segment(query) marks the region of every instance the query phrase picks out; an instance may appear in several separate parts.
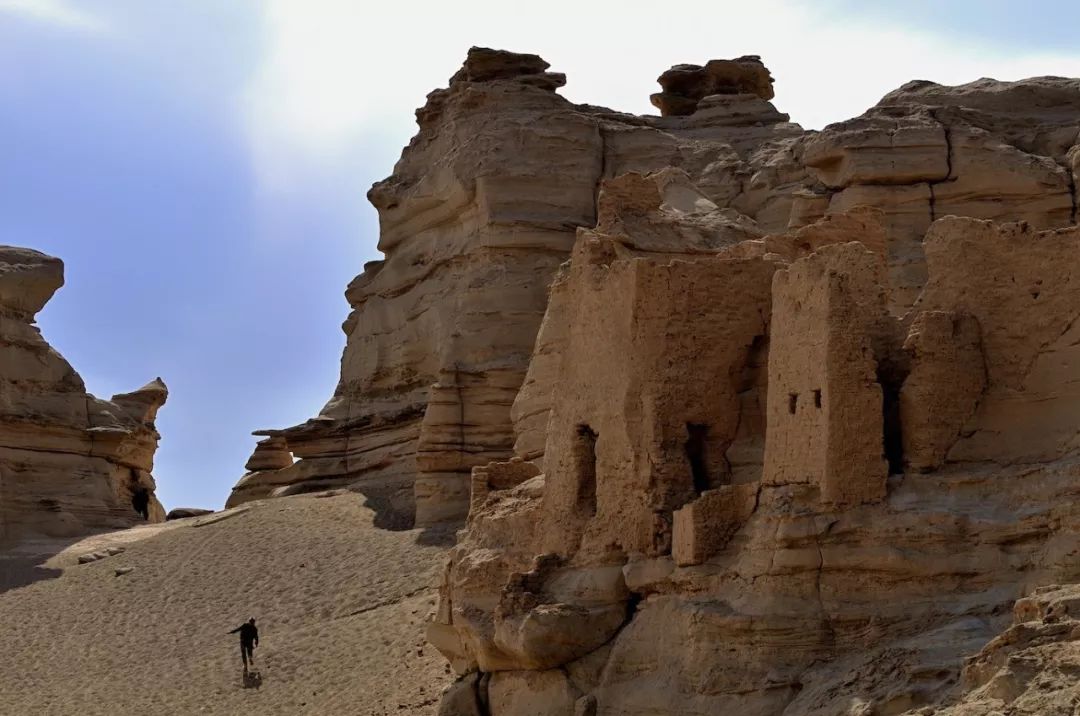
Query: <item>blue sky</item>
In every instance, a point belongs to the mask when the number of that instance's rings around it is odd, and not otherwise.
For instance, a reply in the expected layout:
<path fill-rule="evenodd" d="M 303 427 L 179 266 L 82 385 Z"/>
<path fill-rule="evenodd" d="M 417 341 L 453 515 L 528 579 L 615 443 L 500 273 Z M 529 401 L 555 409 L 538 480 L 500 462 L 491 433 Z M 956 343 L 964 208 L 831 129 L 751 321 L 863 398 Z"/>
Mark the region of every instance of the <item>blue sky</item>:
<path fill-rule="evenodd" d="M 1080 75 L 1080 56 L 1074 40 L 1080 5 L 1063 2 L 807 2 L 764 0 L 752 4 L 687 0 L 675 11 L 656 2 L 582 3 L 556 0 L 524 22 L 507 2 L 369 4 L 344 0 L 70 0 L 0 0 L 0 243 L 29 246 L 64 258 L 68 283 L 39 317 L 42 330 L 100 396 L 130 390 L 160 374 L 173 393 L 158 422 L 163 435 L 156 474 L 165 506 L 221 506 L 253 446 L 250 430 L 294 424 L 314 415 L 332 393 L 344 338 L 339 326 L 348 313 L 342 290 L 376 252 L 377 220 L 363 196 L 370 183 L 387 175 L 415 127 L 412 112 L 429 90 L 444 85 L 472 43 L 539 53 L 569 75 L 568 98 L 645 113 L 657 74 L 673 63 L 759 53 L 777 77 L 777 106 L 810 128 L 854 115 L 909 78 L 959 82 L 986 76 L 1014 79 L 1037 74 Z"/>

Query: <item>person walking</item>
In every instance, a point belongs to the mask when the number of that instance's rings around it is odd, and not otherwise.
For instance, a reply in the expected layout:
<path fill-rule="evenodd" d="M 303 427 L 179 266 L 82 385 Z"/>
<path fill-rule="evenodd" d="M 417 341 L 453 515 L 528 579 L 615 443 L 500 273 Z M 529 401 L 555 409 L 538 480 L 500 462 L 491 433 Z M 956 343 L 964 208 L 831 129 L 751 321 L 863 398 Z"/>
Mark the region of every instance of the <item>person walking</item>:
<path fill-rule="evenodd" d="M 259 641 L 258 630 L 253 616 L 245 623 L 227 633 L 230 634 L 239 633 L 240 637 L 241 650 L 241 654 L 245 672 L 248 670 L 249 663 L 254 666 L 254 658 L 253 654 L 254 648 L 258 646 Z"/>

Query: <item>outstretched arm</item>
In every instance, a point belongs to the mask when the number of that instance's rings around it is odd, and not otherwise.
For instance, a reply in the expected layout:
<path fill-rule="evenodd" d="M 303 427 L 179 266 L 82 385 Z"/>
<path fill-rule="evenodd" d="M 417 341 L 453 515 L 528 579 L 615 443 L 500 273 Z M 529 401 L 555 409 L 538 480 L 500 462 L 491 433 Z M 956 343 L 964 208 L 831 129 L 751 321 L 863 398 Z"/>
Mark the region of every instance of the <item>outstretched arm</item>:
<path fill-rule="evenodd" d="M 242 627 L 238 627 L 228 632 L 228 634 L 232 634 L 236 633 L 240 631 Z"/>

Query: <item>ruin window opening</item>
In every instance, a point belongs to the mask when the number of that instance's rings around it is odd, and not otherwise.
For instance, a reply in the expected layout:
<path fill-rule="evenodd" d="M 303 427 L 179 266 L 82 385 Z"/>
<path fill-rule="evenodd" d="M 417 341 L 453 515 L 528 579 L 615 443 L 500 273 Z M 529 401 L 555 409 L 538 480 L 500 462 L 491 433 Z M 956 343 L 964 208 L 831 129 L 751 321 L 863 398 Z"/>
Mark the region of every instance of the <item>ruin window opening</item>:
<path fill-rule="evenodd" d="M 822 405 L 822 393 L 821 389 L 815 389 L 813 392 L 814 398 L 814 402 L 815 408 L 821 409 Z"/>
<path fill-rule="evenodd" d="M 596 514 L 596 465 L 597 461 L 596 446 L 598 435 L 590 426 L 583 424 L 577 426 L 575 432 L 573 454 L 577 484 L 576 508 L 590 518 Z"/>
<path fill-rule="evenodd" d="M 134 510 L 141 515 L 144 520 L 149 520 L 149 513 L 150 495 L 148 490 L 144 487 L 137 487 L 132 491 L 131 503 Z"/>
<path fill-rule="evenodd" d="M 708 426 L 704 424 L 687 423 L 687 439 L 684 446 L 687 459 L 691 470 L 692 482 L 695 493 L 699 495 L 711 486 L 706 453 L 708 433 Z"/>
<path fill-rule="evenodd" d="M 796 411 L 798 399 L 798 394 L 796 393 L 789 394 L 788 405 L 789 414 L 795 415 Z"/>

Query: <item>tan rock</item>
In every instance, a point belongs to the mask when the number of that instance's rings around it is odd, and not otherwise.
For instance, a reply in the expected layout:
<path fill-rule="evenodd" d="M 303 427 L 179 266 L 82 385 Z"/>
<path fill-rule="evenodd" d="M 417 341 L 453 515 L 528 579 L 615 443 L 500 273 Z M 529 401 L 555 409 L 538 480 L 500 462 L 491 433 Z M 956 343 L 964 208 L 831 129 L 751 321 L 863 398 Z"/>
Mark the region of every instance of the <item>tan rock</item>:
<path fill-rule="evenodd" d="M 153 460 L 159 438 L 154 423 L 158 411 L 168 398 L 168 390 L 159 378 L 134 392 L 114 396 L 110 403 L 88 394 L 80 376 L 44 339 L 34 323 L 35 315 L 63 284 L 63 264 L 59 260 L 28 249 L 0 247 L 0 541 L 43 536 L 67 537 L 101 529 L 125 527 L 142 521 L 161 522 L 166 514 L 154 495 Z"/>
<path fill-rule="evenodd" d="M 578 694 L 562 671 L 548 671 L 500 672 L 492 676 L 489 688 L 489 707 L 491 716 L 573 716 Z"/>
<path fill-rule="evenodd" d="M 1062 260 L 1072 250 L 1073 231 L 1037 233 L 1019 226 L 949 218 L 936 223 L 927 244 L 929 280 L 917 312 L 904 322 L 889 314 L 880 227 L 873 212 L 825 219 L 817 226 L 704 252 L 693 244 L 679 257 L 665 240 L 699 224 L 693 217 L 667 217 L 686 226 L 667 228 L 648 180 L 630 176 L 609 194 L 607 231 L 582 231 L 545 321 L 565 325 L 556 341 L 537 343 L 546 352 L 549 414 L 542 476 L 525 460 L 477 471 L 471 517 L 447 568 L 434 642 L 458 667 L 492 673 L 516 708 L 529 708 L 535 687 L 518 674 L 571 676 L 575 709 L 585 713 L 745 712 L 755 714 L 920 713 L 948 696 L 968 654 L 993 635 L 996 611 L 1033 582 L 1072 573 L 1071 556 L 1080 546 L 1069 524 L 1075 509 L 1060 497 L 1074 489 L 1078 468 L 1061 453 L 1013 467 L 948 465 L 990 396 L 1012 384 L 1016 365 L 1046 366 L 1032 371 L 1068 397 L 1071 300 L 1067 261 L 1041 272 L 1045 315 L 1028 314 L 1027 262 Z M 720 409 L 707 419 L 727 457 L 752 419 L 747 394 L 767 403 L 768 422 L 758 422 L 759 468 L 736 479 L 732 460 L 711 462 L 708 440 L 662 440 L 667 425 L 684 428 L 700 394 Z M 992 658 L 977 681 L 1019 698 L 1032 689 L 1000 675 Z M 1059 444 L 1077 422 L 1066 418 L 1042 445 Z M 720 482 L 695 495 L 697 472 L 720 475 Z M 929 472 L 887 479 L 888 464 Z M 726 303 L 710 292 L 721 287 L 744 300 Z M 863 231 L 876 251 L 850 240 Z M 1026 435 L 1022 419 L 1002 429 Z M 539 378 L 526 386 L 533 396 L 542 394 Z"/>
<path fill-rule="evenodd" d="M 948 452 L 949 461 L 1036 462 L 1060 458 L 1078 446 L 1077 387 L 1080 383 L 1080 363 L 1076 363 L 1080 290 L 1073 267 L 1080 258 L 1080 229 L 1039 232 L 1024 224 L 1003 224 L 948 217 L 936 223 L 926 238 L 930 278 L 919 307 L 929 310 L 954 310 L 972 315 L 981 329 L 987 388 L 971 418 L 963 425 L 960 438 Z"/>
<path fill-rule="evenodd" d="M 573 246 L 578 228 L 597 226 L 598 191 L 604 182 L 629 172 L 645 173 L 678 164 L 655 179 L 624 180 L 626 192 L 645 190 L 646 216 L 626 204 L 624 213 L 603 218 L 631 244 L 666 241 L 681 254 L 688 242 L 708 252 L 762 232 L 753 219 L 760 213 L 764 229 L 782 229 L 788 222 L 787 192 L 806 178 L 791 144 L 801 131 L 769 104 L 768 71 L 754 58 L 708 64 L 701 87 L 714 94 L 740 87 L 757 95 L 716 95 L 703 100 L 694 116 L 641 118 L 567 101 L 553 91 L 564 81 L 537 57 L 474 47 L 448 88 L 434 91 L 417 115 L 420 130 L 389 177 L 368 193 L 380 216 L 380 247 L 386 260 L 369 263 L 345 293 L 353 310 L 344 327 L 347 337 L 339 385 L 320 415 L 301 426 L 259 434 L 283 438 L 298 461 L 295 465 L 245 475 L 230 501 L 341 487 L 361 490 L 383 507 L 385 521 L 424 524 L 463 519 L 468 511 L 471 468 L 511 458 L 517 438 L 512 408 L 527 371 L 548 298 L 548 286 Z M 533 436 L 542 429 L 547 399 L 542 391 L 521 403 L 520 419 L 532 421 Z M 539 459 L 540 441 L 534 441 L 526 456 Z M 649 230 L 654 218 L 669 230 Z"/>
<path fill-rule="evenodd" d="M 773 78 L 758 56 L 746 56 L 731 60 L 711 60 L 704 66 L 689 64 L 676 65 L 662 74 L 657 81 L 663 87 L 663 92 L 652 95 L 651 102 L 665 115 L 689 115 L 694 113 L 703 99 L 716 95 L 747 95 L 765 100 L 773 99 Z"/>
<path fill-rule="evenodd" d="M 986 386 L 986 376 L 979 324 L 972 316 L 940 311 L 921 311 L 915 317 L 904 345 L 904 350 L 910 353 L 910 371 L 903 384 L 899 398 L 899 418 L 903 427 L 902 433 L 904 462 L 911 469 L 925 471 L 936 469 L 944 464 L 947 453 L 960 437 L 960 432 L 974 412 Z"/>

